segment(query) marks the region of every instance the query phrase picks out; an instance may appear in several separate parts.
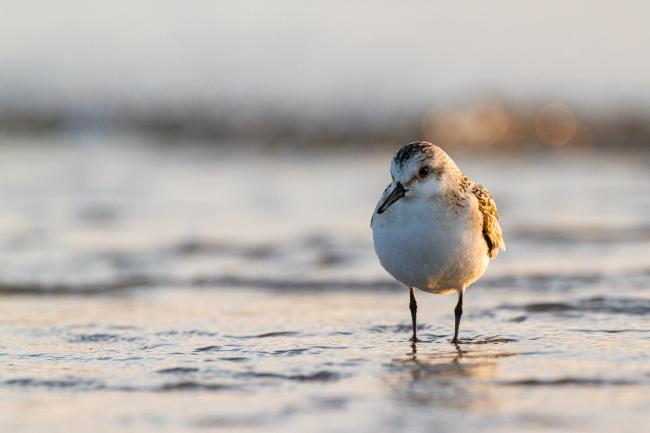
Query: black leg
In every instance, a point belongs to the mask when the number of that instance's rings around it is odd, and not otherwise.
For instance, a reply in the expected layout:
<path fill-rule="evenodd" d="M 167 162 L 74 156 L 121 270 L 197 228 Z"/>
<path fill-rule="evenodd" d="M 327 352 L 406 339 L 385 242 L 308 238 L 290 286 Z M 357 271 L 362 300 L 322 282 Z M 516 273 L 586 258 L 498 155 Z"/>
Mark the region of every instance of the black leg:
<path fill-rule="evenodd" d="M 459 343 L 458 335 L 459 333 L 459 329 L 461 318 L 463 311 L 463 290 L 459 294 L 459 299 L 454 311 L 455 315 L 455 331 L 452 343 L 457 344 Z"/>
<path fill-rule="evenodd" d="M 415 343 L 419 341 L 417 338 L 417 303 L 415 297 L 414 288 L 410 288 L 410 299 L 409 308 L 411 313 L 412 323 L 412 336 L 411 341 Z"/>

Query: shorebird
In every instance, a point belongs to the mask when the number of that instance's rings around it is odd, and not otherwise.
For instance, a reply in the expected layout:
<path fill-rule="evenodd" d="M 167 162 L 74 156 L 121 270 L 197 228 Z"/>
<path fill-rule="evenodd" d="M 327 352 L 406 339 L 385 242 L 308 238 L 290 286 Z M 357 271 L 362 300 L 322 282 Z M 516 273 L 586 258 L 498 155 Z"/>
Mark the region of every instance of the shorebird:
<path fill-rule="evenodd" d="M 387 272 L 410 289 L 410 308 L 412 323 L 412 341 L 417 343 L 417 304 L 415 296 L 415 289 L 437 294 L 458 293 L 458 300 L 455 310 L 455 329 L 452 343 L 459 344 L 459 329 L 463 308 L 463 296 L 466 289 L 483 275 L 489 263 L 505 246 L 495 203 L 487 189 L 464 175 L 448 154 L 439 147 L 427 142 L 414 142 L 403 146 L 395 155 L 390 167 L 392 181 L 382 195 L 374 211 L 371 221 L 375 251 L 381 264 Z"/>

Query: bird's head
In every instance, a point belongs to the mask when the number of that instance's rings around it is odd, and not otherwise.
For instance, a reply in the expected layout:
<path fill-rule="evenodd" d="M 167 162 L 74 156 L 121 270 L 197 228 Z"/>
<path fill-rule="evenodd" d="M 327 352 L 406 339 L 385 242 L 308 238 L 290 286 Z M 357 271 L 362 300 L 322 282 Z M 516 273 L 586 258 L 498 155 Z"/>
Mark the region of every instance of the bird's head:
<path fill-rule="evenodd" d="M 450 186 L 458 184 L 458 178 L 461 174 L 459 169 L 450 157 L 440 148 L 428 142 L 414 142 L 403 146 L 395 155 L 391 163 L 390 169 L 392 180 L 388 194 L 376 211 L 380 214 L 402 198 L 409 200 L 430 200 L 433 196 L 445 192 Z"/>

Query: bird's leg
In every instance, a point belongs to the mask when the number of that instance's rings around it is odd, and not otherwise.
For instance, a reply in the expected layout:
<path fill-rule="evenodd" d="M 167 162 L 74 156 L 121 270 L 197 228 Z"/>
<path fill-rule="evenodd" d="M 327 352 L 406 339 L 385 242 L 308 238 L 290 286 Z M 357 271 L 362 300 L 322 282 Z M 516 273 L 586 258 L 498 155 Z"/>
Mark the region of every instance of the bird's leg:
<path fill-rule="evenodd" d="M 463 311 L 463 291 L 460 291 L 459 294 L 458 302 L 456 306 L 454 311 L 455 315 L 455 331 L 454 336 L 451 343 L 458 344 L 459 342 L 458 336 L 459 332 L 459 329 L 461 318 Z"/>
<path fill-rule="evenodd" d="M 416 334 L 417 326 L 417 303 L 415 297 L 414 288 L 410 287 L 410 297 L 409 308 L 411 313 L 412 323 L 412 335 L 411 340 L 414 344 L 419 341 Z"/>

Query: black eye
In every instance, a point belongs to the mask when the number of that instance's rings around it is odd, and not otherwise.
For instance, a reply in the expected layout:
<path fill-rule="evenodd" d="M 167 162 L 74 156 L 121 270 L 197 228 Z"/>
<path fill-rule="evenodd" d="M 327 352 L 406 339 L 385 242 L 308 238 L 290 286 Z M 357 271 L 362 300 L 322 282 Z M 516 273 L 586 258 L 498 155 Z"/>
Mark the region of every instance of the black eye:
<path fill-rule="evenodd" d="M 419 176 L 422 178 L 426 177 L 429 173 L 430 172 L 430 168 L 426 166 L 425 167 L 421 167 L 418 172 Z"/>

